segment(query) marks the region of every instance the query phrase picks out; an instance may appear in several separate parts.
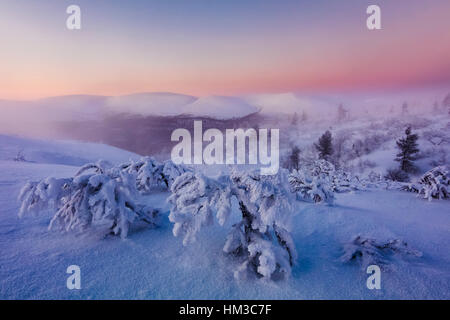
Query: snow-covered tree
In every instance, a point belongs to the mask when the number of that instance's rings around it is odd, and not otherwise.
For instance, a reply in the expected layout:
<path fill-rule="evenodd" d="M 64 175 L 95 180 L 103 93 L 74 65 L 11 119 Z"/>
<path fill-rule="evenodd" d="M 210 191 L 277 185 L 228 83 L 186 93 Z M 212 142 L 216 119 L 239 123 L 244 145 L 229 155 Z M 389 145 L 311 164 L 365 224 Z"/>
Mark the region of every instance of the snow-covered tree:
<path fill-rule="evenodd" d="M 417 159 L 416 155 L 419 151 L 417 142 L 418 138 L 418 135 L 411 132 L 411 128 L 412 127 L 408 126 L 405 131 L 405 137 L 400 139 L 396 142 L 397 146 L 400 151 L 394 161 L 400 162 L 400 169 L 406 173 L 413 172 L 417 169 L 416 168 L 413 162 Z"/>
<path fill-rule="evenodd" d="M 430 201 L 433 199 L 446 199 L 450 198 L 450 180 L 448 171 L 445 166 L 439 166 L 432 169 L 427 172 L 420 178 L 418 182 L 414 184 L 410 184 L 403 189 L 417 193 L 422 197 Z"/>
<path fill-rule="evenodd" d="M 363 179 L 363 184 L 365 188 L 377 188 L 386 187 L 388 183 L 380 172 L 372 171 L 368 172 L 370 173 Z"/>
<path fill-rule="evenodd" d="M 308 119 L 308 115 L 304 109 L 302 112 L 301 118 L 301 122 L 306 122 Z"/>
<path fill-rule="evenodd" d="M 20 218 L 27 212 L 37 213 L 46 210 L 55 210 L 56 212 L 50 222 L 49 229 L 56 227 L 66 231 L 75 230 L 83 231 L 94 225 L 107 225 L 110 232 L 123 238 L 127 236 L 130 224 L 136 221 L 144 221 L 153 225 L 157 223 L 159 216 L 159 211 L 140 203 L 140 196 L 136 188 L 136 180 L 135 175 L 128 173 L 121 168 L 113 167 L 102 161 L 93 164 L 89 164 L 82 167 L 73 178 L 48 178 L 38 182 L 30 182 L 25 185 L 18 198 L 22 203 L 19 213 Z"/>
<path fill-rule="evenodd" d="M 436 147 L 449 142 L 449 139 L 447 135 L 441 130 L 430 130 L 423 132 L 423 138 L 427 141 L 434 147 Z"/>
<path fill-rule="evenodd" d="M 334 201 L 334 193 L 342 193 L 365 189 L 365 183 L 359 177 L 341 169 L 336 170 L 334 165 L 326 160 L 321 159 L 314 162 L 313 165 L 304 166 L 298 170 L 292 171 L 288 178 L 291 187 L 291 191 L 297 194 L 297 198 L 308 201 L 312 201 L 316 203 L 324 202 L 332 205 Z"/>
<path fill-rule="evenodd" d="M 379 266 L 383 269 L 387 269 L 387 265 L 390 263 L 390 259 L 394 256 L 398 256 L 401 257 L 410 255 L 417 257 L 421 257 L 422 253 L 416 250 L 410 248 L 406 242 L 399 239 L 395 239 L 384 241 L 379 241 L 358 235 L 353 241 L 345 245 L 344 246 L 344 253 L 341 257 L 341 261 L 347 263 L 355 262 L 360 264 L 364 270 L 370 265 L 374 264 Z"/>
<path fill-rule="evenodd" d="M 37 182 L 31 181 L 27 182 L 20 192 L 19 196 L 19 200 L 21 203 L 21 207 L 19 211 L 19 217 L 23 217 L 27 213 L 31 213 L 35 215 L 52 208 L 57 208 L 61 206 L 64 198 L 70 193 L 70 185 L 72 182 L 72 178 L 64 179 L 58 179 L 50 177 Z"/>
<path fill-rule="evenodd" d="M 365 154 L 366 152 L 365 148 L 364 143 L 361 139 L 356 139 L 358 140 L 355 140 L 352 146 L 352 150 L 353 156 L 354 158 L 358 158 Z"/>
<path fill-rule="evenodd" d="M 406 101 L 402 104 L 401 111 L 401 115 L 404 116 L 408 115 L 409 113 L 409 108 L 407 103 Z"/>
<path fill-rule="evenodd" d="M 136 179 L 136 184 L 137 190 L 143 193 L 149 192 L 152 188 L 157 187 L 168 187 L 168 183 L 164 179 L 162 172 L 162 168 L 161 164 L 152 158 L 146 157 L 136 161 L 131 161 L 128 163 L 122 165 L 122 170 L 127 173 L 135 175 Z"/>
<path fill-rule="evenodd" d="M 346 164 L 350 158 L 351 154 L 350 145 L 351 147 L 351 138 L 352 132 L 345 130 L 340 130 L 333 138 L 333 149 L 332 162 L 339 168 L 345 167 Z"/>
<path fill-rule="evenodd" d="M 296 193 L 300 199 L 305 200 L 310 200 L 316 203 L 320 203 L 323 202 L 327 203 L 332 204 L 334 200 L 334 195 L 330 185 L 329 181 L 320 176 L 311 176 L 302 171 L 294 170 L 289 176 L 289 180 L 291 187 L 292 192 Z"/>
<path fill-rule="evenodd" d="M 220 224 L 223 225 L 227 219 L 230 211 L 230 206 L 231 190 L 226 181 L 226 177 L 222 177 L 217 180 L 208 178 L 198 173 L 188 172 L 178 177 L 171 186 L 172 195 L 168 198 L 168 202 L 172 205 L 172 209 L 169 218 L 174 224 L 173 232 L 175 236 L 183 236 L 183 245 L 188 245 L 196 240 L 196 236 L 203 226 L 207 226 L 213 224 L 213 212 L 215 211 Z"/>
<path fill-rule="evenodd" d="M 381 173 L 373 171 L 371 171 L 368 175 L 367 177 L 369 182 L 374 183 L 378 183 L 382 181 L 382 177 Z"/>
<path fill-rule="evenodd" d="M 448 114 L 450 114 L 450 92 L 449 95 L 448 93 L 444 99 L 443 98 L 442 104 L 443 108 L 447 108 L 448 110 Z"/>
<path fill-rule="evenodd" d="M 388 169 L 384 177 L 387 180 L 397 182 L 407 182 L 409 181 L 409 177 L 407 173 L 406 173 L 400 169 L 396 168 L 392 168 Z"/>
<path fill-rule="evenodd" d="M 171 188 L 172 194 L 167 201 L 173 206 L 168 219 L 175 223 L 173 231 L 175 236 L 183 236 L 183 245 L 195 241 L 196 235 L 203 227 L 213 223 L 214 212 L 220 225 L 224 225 L 229 217 L 231 209 L 231 200 L 236 198 L 241 214 L 241 220 L 233 226 L 228 236 L 223 251 L 238 257 L 241 261 L 241 265 L 235 273 L 236 278 L 245 277 L 249 271 L 267 279 L 289 274 L 292 266 L 296 262 L 297 256 L 293 241 L 288 230 L 290 216 L 292 209 L 290 202 L 290 193 L 284 188 L 286 182 L 282 174 L 271 176 L 262 176 L 255 172 L 241 172 L 233 169 L 231 176 L 223 176 L 217 179 L 207 178 L 196 173 L 188 172 L 177 178 Z"/>
<path fill-rule="evenodd" d="M 330 162 L 322 159 L 318 159 L 320 160 L 315 161 L 311 168 L 310 166 L 311 174 L 315 176 L 324 175 L 330 177 L 332 176 L 335 171 L 335 166 Z"/>
<path fill-rule="evenodd" d="M 291 192 L 295 192 L 300 199 L 317 203 L 325 202 L 331 205 L 334 201 L 334 195 L 332 181 L 332 175 L 334 171 L 334 166 L 326 160 L 317 160 L 312 168 L 304 167 L 299 170 L 293 170 L 289 175 L 288 180 L 291 187 Z"/>
<path fill-rule="evenodd" d="M 187 172 L 191 170 L 185 166 L 181 165 L 177 165 L 172 162 L 171 160 L 168 160 L 163 163 L 162 174 L 164 182 L 167 186 L 170 190 L 170 188 L 177 177 Z"/>
<path fill-rule="evenodd" d="M 337 193 L 342 193 L 365 189 L 364 185 L 358 176 L 350 174 L 350 173 L 343 170 L 337 170 L 333 172 L 332 179 L 332 190 Z"/>
<path fill-rule="evenodd" d="M 319 153 L 319 157 L 320 159 L 329 160 L 330 157 L 333 153 L 332 135 L 330 131 L 327 130 L 319 139 L 317 144 L 315 144 L 315 147 Z"/>
<path fill-rule="evenodd" d="M 300 159 L 300 149 L 296 146 L 294 146 L 291 150 L 291 151 L 286 160 L 286 164 L 285 164 L 287 169 L 290 170 L 294 169 L 298 170 L 299 169 Z"/>
<path fill-rule="evenodd" d="M 23 152 L 23 150 L 19 150 L 17 154 L 16 155 L 13 160 L 19 162 L 24 162 L 26 161 L 25 156 Z"/>
<path fill-rule="evenodd" d="M 181 165 L 175 165 L 171 160 L 161 163 L 150 157 L 145 157 L 137 161 L 131 161 L 121 166 L 122 170 L 128 173 L 136 175 L 136 188 L 142 193 L 146 193 L 150 192 L 152 188 L 158 187 L 169 188 L 177 177 L 188 170 L 187 168 Z"/>
<path fill-rule="evenodd" d="M 338 122 L 341 122 L 347 119 L 348 117 L 349 112 L 348 110 L 344 108 L 343 104 L 341 104 L 338 106 L 337 117 Z"/>
<path fill-rule="evenodd" d="M 297 112 L 295 112 L 292 117 L 291 122 L 291 126 L 297 126 L 299 121 L 299 117 Z"/>

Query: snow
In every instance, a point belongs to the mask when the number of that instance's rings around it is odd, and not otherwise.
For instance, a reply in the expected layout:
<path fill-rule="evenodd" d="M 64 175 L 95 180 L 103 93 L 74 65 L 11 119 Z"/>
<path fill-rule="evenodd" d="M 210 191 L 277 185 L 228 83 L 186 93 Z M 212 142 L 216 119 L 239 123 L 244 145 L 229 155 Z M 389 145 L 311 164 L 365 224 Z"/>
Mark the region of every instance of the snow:
<path fill-rule="evenodd" d="M 313 120 L 317 123 L 330 126 L 336 117 L 336 110 L 341 103 L 349 113 L 351 118 L 363 116 L 378 119 L 394 115 L 400 115 L 402 103 L 406 102 L 410 113 L 414 114 L 433 109 L 434 102 L 440 104 L 448 92 L 448 87 L 443 88 L 435 88 L 415 89 L 414 91 L 351 93 L 347 92 L 323 95 L 317 93 L 297 92 L 255 94 L 239 96 L 209 96 L 197 97 L 189 95 L 166 92 L 147 92 L 118 96 L 74 95 L 51 97 L 43 99 L 26 101 L 18 101 L 0 100 L 0 108 L 2 112 L 0 119 L 0 133 L 17 134 L 33 137 L 48 137 L 57 138 L 61 130 L 61 125 L 75 122 L 79 125 L 83 121 L 89 121 L 88 127 L 98 125 L 111 117 L 123 116 L 125 114 L 136 116 L 182 116 L 205 117 L 224 120 L 242 117 L 258 112 L 265 116 L 289 116 L 297 112 L 300 117 L 304 111 L 309 120 Z"/>
<path fill-rule="evenodd" d="M 22 152 L 26 161 L 31 162 L 80 166 L 90 162 L 95 162 L 100 159 L 108 159 L 109 162 L 116 164 L 127 161 L 130 159 L 139 159 L 138 155 L 118 148 L 102 144 L 92 143 L 84 143 L 77 141 L 63 141 L 53 140 L 31 139 L 17 136 L 5 135 L 0 134 L 0 160 L 13 160 L 20 151 Z"/>
<path fill-rule="evenodd" d="M 35 180 L 49 176 L 60 177 L 73 176 L 80 167 L 52 163 L 0 161 L 0 299 L 7 299 L 256 299 L 450 299 L 450 274 L 449 269 L 450 218 L 448 201 L 428 201 L 418 198 L 412 193 L 389 190 L 376 190 L 337 194 L 334 206 L 324 206 L 298 201 L 291 234 L 298 253 L 298 258 L 289 278 L 281 281 L 235 280 L 233 271 L 238 268 L 238 263 L 222 252 L 231 225 L 239 220 L 237 203 L 233 203 L 233 213 L 223 228 L 217 223 L 201 231 L 196 242 L 186 246 L 172 234 L 172 225 L 168 219 L 167 193 L 157 192 L 149 196 L 148 200 L 153 206 L 161 208 L 165 215 L 160 228 L 134 227 L 125 240 L 96 233 L 82 234 L 46 231 L 52 213 L 18 219 L 19 204 L 15 201 L 20 189 L 28 179 Z M 382 273 L 381 290 L 367 290 L 366 285 L 367 274 L 358 265 L 346 264 L 340 260 L 346 243 L 350 242 L 357 235 L 383 240 L 398 238 L 407 242 L 410 247 L 423 253 L 423 257 L 397 258 L 393 261 L 390 270 Z M 66 268 L 73 264 L 81 266 L 81 290 L 67 290 L 66 285 Z M 55 153 L 57 147 L 65 148 L 63 142 L 53 145 Z M 118 159 L 123 156 L 123 152 L 116 149 Z M 85 145 L 80 143 L 79 150 Z"/>
<path fill-rule="evenodd" d="M 393 112 L 400 115 L 400 106 L 406 102 L 410 111 L 414 113 L 432 108 L 434 102 L 441 102 L 448 93 L 448 87 L 436 87 L 428 88 L 424 87 L 411 90 L 385 90 L 381 92 L 373 91 L 363 92 L 359 91 L 355 92 L 327 93 L 326 95 L 313 92 L 298 92 L 266 93 L 246 95 L 241 98 L 250 104 L 260 108 L 262 113 L 271 114 L 277 114 L 281 113 L 288 114 L 299 113 L 305 110 L 308 115 L 313 116 L 322 121 L 327 120 L 334 116 L 338 106 L 342 103 L 345 108 L 349 110 L 352 116 L 361 116 L 367 113 L 374 117 L 379 117 Z"/>
<path fill-rule="evenodd" d="M 98 143 L 28 139 L 16 136 L 0 135 L 0 299 L 313 299 L 450 299 L 450 249 L 450 219 L 449 200 L 425 200 L 411 192 L 371 187 L 366 190 L 349 188 L 345 193 L 335 193 L 333 206 L 301 201 L 291 201 L 294 213 L 289 230 L 292 242 L 298 254 L 287 278 L 275 281 L 265 279 L 243 278 L 235 279 L 235 271 L 245 269 L 239 261 L 225 254 L 223 249 L 232 250 L 238 242 L 229 232 L 242 219 L 236 199 L 231 201 L 231 213 L 220 212 L 213 224 L 200 229 L 195 234 L 197 241 L 184 246 L 181 238 L 173 235 L 174 224 L 169 221 L 170 205 L 166 202 L 170 192 L 152 191 L 145 197 L 146 205 L 162 209 L 162 223 L 156 228 L 141 224 L 132 225 L 126 239 L 109 236 L 94 228 L 90 233 L 47 231 L 54 212 L 44 211 L 35 216 L 18 217 L 20 203 L 16 200 L 20 190 L 28 180 L 34 181 L 48 177 L 63 178 L 73 177 L 84 164 L 104 159 L 114 164 L 139 160 L 140 156 L 130 152 Z M 373 171 L 383 176 L 387 169 L 398 166 L 394 159 L 397 152 L 395 140 L 403 136 L 405 124 L 412 124 L 413 132 L 418 133 L 421 158 L 416 162 L 420 170 L 413 180 L 434 167 L 433 161 L 449 165 L 445 156 L 450 151 L 448 142 L 437 146 L 425 138 L 430 130 L 449 138 L 449 121 L 447 111 L 435 115 L 426 113 L 393 119 L 391 115 L 384 114 L 334 123 L 325 118 L 320 121 L 312 120 L 297 126 L 283 124 L 284 138 L 299 146 L 302 161 L 314 161 L 307 150 L 328 129 L 335 140 L 341 134 L 346 135 L 345 156 L 349 155 L 359 140 L 372 148 L 361 156 L 341 159 L 341 164 L 353 174 L 366 175 Z M 219 117 L 225 119 L 263 108 L 264 112 L 283 102 L 289 111 L 297 105 L 308 107 L 308 102 L 293 94 L 247 98 L 173 96 L 169 94 L 144 94 L 128 97 L 123 100 L 74 96 L 66 109 L 78 110 L 85 103 L 107 101 L 112 111 L 127 110 L 145 115 L 159 112 L 156 105 L 165 107 L 167 112 Z M 423 255 L 394 255 L 388 259 L 389 268 L 382 270 L 381 290 L 370 290 L 366 288 L 367 273 L 359 263 L 343 263 L 344 248 L 359 235 L 364 239 L 375 239 L 373 243 L 382 244 L 394 239 L 405 241 L 410 249 Z M 268 249 L 262 240 L 248 249 L 253 253 L 262 252 L 261 274 L 270 275 L 273 271 L 277 252 Z M 66 268 L 73 264 L 81 266 L 81 290 L 67 290 L 66 285 Z M 194 166 L 209 178 L 214 179 L 228 172 L 226 166 Z M 310 101 L 311 110 L 327 110 L 329 101 L 318 97 L 317 104 Z M 380 136 L 380 141 L 373 145 L 367 138 Z M 54 105 L 65 102 L 63 98 L 47 101 Z M 13 161 L 20 151 L 26 161 Z M 280 153 L 291 151 L 289 143 Z M 105 112 L 91 109 L 91 115 Z M 173 168 L 168 166 L 164 170 L 171 172 Z M 141 178 L 148 181 L 144 173 Z"/>
<path fill-rule="evenodd" d="M 147 116 L 151 115 L 162 116 L 176 116 L 184 113 L 184 107 L 189 104 L 197 100 L 197 98 L 192 96 L 170 93 L 141 93 L 124 96 L 110 97 L 106 100 L 106 109 L 108 112 L 121 113 L 127 113 Z"/>
<path fill-rule="evenodd" d="M 55 122 L 78 120 L 82 121 L 93 120 L 101 120 L 110 115 L 127 114 L 145 116 L 172 116 L 187 115 L 220 119 L 229 119 L 243 117 L 258 111 L 258 108 L 237 97 L 214 96 L 198 97 L 181 94 L 161 92 L 152 92 L 148 93 L 141 93 L 119 96 L 103 96 L 81 95 L 60 96 L 28 101 L 16 101 L 0 100 L 0 107 L 2 111 L 0 122 L 2 133 L 25 134 L 23 133 L 47 132 L 47 126 L 54 126 Z M 20 127 L 15 124 L 22 123 Z"/>
<path fill-rule="evenodd" d="M 290 92 L 286 93 L 270 94 L 257 94 L 244 97 L 247 102 L 260 108 L 262 112 L 271 114 L 272 113 L 294 114 L 295 112 L 300 113 L 305 110 L 309 114 L 314 114 L 316 115 L 324 109 L 334 109 L 335 107 L 331 102 L 315 97 L 300 95 Z"/>
<path fill-rule="evenodd" d="M 105 110 L 108 112 L 121 113 L 127 113 L 147 116 L 151 115 L 156 116 L 170 116 L 187 115 L 201 117 L 207 117 L 217 119 L 230 119 L 243 117 L 259 111 L 259 109 L 236 97 L 216 96 L 196 97 L 185 95 L 170 93 L 141 93 L 132 95 L 113 97 L 109 97 L 106 101 L 106 106 Z"/>
<path fill-rule="evenodd" d="M 0 185 L 1 207 L 0 222 L 1 280 L 0 295 L 1 299 L 52 299 L 115 299 L 143 298 L 150 299 L 302 299 L 347 298 L 351 299 L 412 298 L 449 298 L 450 275 L 448 269 L 450 255 L 446 246 L 450 242 L 448 203 L 422 201 L 408 193 L 383 191 L 338 195 L 336 207 L 319 207 L 307 204 L 294 219 L 293 237 L 299 253 L 299 259 L 289 279 L 281 282 L 270 283 L 259 281 L 234 281 L 232 262 L 221 253 L 227 231 L 217 225 L 203 232 L 196 243 L 186 247 L 173 235 L 167 219 L 160 228 L 132 230 L 127 240 L 112 238 L 100 239 L 94 235 L 84 236 L 47 232 L 48 217 L 18 219 L 16 213 L 19 206 L 10 199 L 16 195 L 21 184 L 28 176 L 36 176 L 34 166 L 39 166 L 41 176 L 52 174 L 65 175 L 73 174 L 76 168 L 62 166 L 0 162 L 1 171 L 7 170 L 10 174 L 2 177 Z M 395 270 L 382 275 L 382 291 L 370 291 L 365 286 L 367 275 L 359 267 L 342 264 L 339 259 L 343 243 L 350 241 L 356 233 L 378 238 L 400 237 L 414 248 L 424 253 L 424 257 L 411 262 L 397 261 Z M 65 287 L 66 274 L 65 270 L 71 264 L 80 265 L 82 274 L 82 290 L 72 292 Z M 166 194 L 155 194 L 152 201 L 163 205 Z"/>
<path fill-rule="evenodd" d="M 183 109 L 183 113 L 193 115 L 208 117 L 218 119 L 230 119 L 244 117 L 260 110 L 256 107 L 249 104 L 240 98 L 220 96 L 209 96 L 201 98 L 188 105 Z"/>
<path fill-rule="evenodd" d="M 0 106 L 3 112 L 3 115 L 9 115 L 14 117 L 18 120 L 26 119 L 44 121 L 57 121 L 70 120 L 76 118 L 84 120 L 98 119 L 102 112 L 102 105 L 104 104 L 106 97 L 93 95 L 69 95 L 63 96 L 50 97 L 36 100 L 16 101 L 0 100 Z M 29 116 L 31 112 L 32 117 Z M 39 119 L 32 119 L 37 117 Z"/>

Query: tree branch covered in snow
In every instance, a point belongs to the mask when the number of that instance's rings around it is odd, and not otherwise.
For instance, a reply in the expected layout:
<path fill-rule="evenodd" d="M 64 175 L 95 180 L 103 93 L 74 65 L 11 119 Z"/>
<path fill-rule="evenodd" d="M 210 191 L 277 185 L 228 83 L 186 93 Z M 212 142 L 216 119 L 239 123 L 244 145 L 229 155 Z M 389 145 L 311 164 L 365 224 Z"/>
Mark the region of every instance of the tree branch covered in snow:
<path fill-rule="evenodd" d="M 234 169 L 232 174 L 218 179 L 212 179 L 193 173 L 186 173 L 175 180 L 172 186 L 172 194 L 168 201 L 173 205 L 169 218 L 175 225 L 173 231 L 175 236 L 184 235 L 183 241 L 185 245 L 195 240 L 195 236 L 202 227 L 213 223 L 213 210 L 221 226 L 228 220 L 230 214 L 232 197 L 237 200 L 241 214 L 241 220 L 233 226 L 227 238 L 223 251 L 238 257 L 241 261 L 241 265 L 235 273 L 236 278 L 245 277 L 249 271 L 258 275 L 269 279 L 276 276 L 289 274 L 292 266 L 297 258 L 296 250 L 288 229 L 291 211 L 290 194 L 284 187 L 286 182 L 282 174 L 271 176 L 261 176 L 257 173 L 240 172 Z"/>
<path fill-rule="evenodd" d="M 216 210 L 219 222 L 222 226 L 228 217 L 230 210 L 230 203 L 231 191 L 227 184 L 216 180 L 210 179 L 197 173 L 187 172 L 175 180 L 171 187 L 172 195 L 168 198 L 168 202 L 172 204 L 172 209 L 169 218 L 174 224 L 173 232 L 175 236 L 183 236 L 183 244 L 186 245 L 196 240 L 196 236 L 203 226 L 211 225 L 213 222 L 213 215 L 212 210 Z"/>
<path fill-rule="evenodd" d="M 69 186 L 73 179 L 58 179 L 50 177 L 38 182 L 29 181 L 21 190 L 18 198 L 21 203 L 21 205 L 18 216 L 22 217 L 27 213 L 37 214 L 48 209 L 61 207 L 63 198 L 67 196 L 70 192 Z"/>
<path fill-rule="evenodd" d="M 156 187 L 169 188 L 177 177 L 185 172 L 189 171 L 187 168 L 181 165 L 176 165 L 170 160 L 161 163 L 150 157 L 146 157 L 136 161 L 131 161 L 128 163 L 122 165 L 122 170 L 136 175 L 136 185 L 138 190 L 142 193 L 148 193 L 152 188 Z"/>
<path fill-rule="evenodd" d="M 329 180 L 322 176 L 311 176 L 303 171 L 294 170 L 289 176 L 289 182 L 291 186 L 291 191 L 298 195 L 300 199 L 304 200 L 308 200 L 312 201 L 316 203 L 320 203 L 324 202 L 330 204 L 332 204 L 334 200 L 334 196 Z"/>
<path fill-rule="evenodd" d="M 447 168 L 444 166 L 439 166 L 432 169 L 427 172 L 421 177 L 417 183 L 413 184 L 409 184 L 403 187 L 403 189 L 409 191 L 418 193 L 418 195 L 430 201 L 433 199 L 446 199 L 450 198 L 450 181 Z"/>
<path fill-rule="evenodd" d="M 336 170 L 333 164 L 325 160 L 321 159 L 316 161 L 311 165 L 302 167 L 298 170 L 294 170 L 289 176 L 289 182 L 292 192 L 296 193 L 301 200 L 312 201 L 316 203 L 324 202 L 332 205 L 334 201 L 334 193 L 342 193 L 365 189 L 365 181 L 354 175 L 341 169 L 340 170 Z"/>
<path fill-rule="evenodd" d="M 288 179 L 292 192 L 296 193 L 300 199 L 312 201 L 316 203 L 326 202 L 324 203 L 332 204 L 334 200 L 333 188 L 330 175 L 334 170 L 334 166 L 326 160 L 317 160 L 311 168 L 303 168 L 300 170 L 294 170 L 289 175 Z"/>
<path fill-rule="evenodd" d="M 385 268 L 389 263 L 389 258 L 394 255 L 398 255 L 402 256 L 411 255 L 417 257 L 421 257 L 422 253 L 416 250 L 409 248 L 407 243 L 399 239 L 395 239 L 382 242 L 372 239 L 363 237 L 358 235 L 352 242 L 344 246 L 344 253 L 341 258 L 341 261 L 346 262 L 358 262 L 364 270 L 370 265 L 374 264 Z"/>
<path fill-rule="evenodd" d="M 149 157 L 138 161 L 112 168 L 107 162 L 101 161 L 83 166 L 73 177 L 60 179 L 48 178 L 38 182 L 30 182 L 26 184 L 19 195 L 19 199 L 22 204 L 19 213 L 20 218 L 27 212 L 37 213 L 44 210 L 52 209 L 56 211 L 49 225 L 49 229 L 58 226 L 65 231 L 74 230 L 84 230 L 96 224 L 105 224 L 109 226 L 111 233 L 126 238 L 130 224 L 136 221 L 143 221 L 153 225 L 157 224 L 159 217 L 159 211 L 143 204 L 142 193 L 148 193 L 152 187 L 163 183 L 169 186 L 177 174 L 185 170 L 167 162 L 161 165 Z"/>

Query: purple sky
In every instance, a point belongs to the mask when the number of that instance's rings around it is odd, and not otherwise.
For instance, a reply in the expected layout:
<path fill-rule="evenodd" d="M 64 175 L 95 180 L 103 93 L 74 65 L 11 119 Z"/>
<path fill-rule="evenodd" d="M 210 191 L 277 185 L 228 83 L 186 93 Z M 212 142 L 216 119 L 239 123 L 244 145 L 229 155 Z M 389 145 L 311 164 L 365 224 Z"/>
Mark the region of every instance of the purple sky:
<path fill-rule="evenodd" d="M 363 0 L 267 1 L 262 0 L 228 1 L 195 0 L 189 1 L 113 1 L 1 0 L 0 5 L 0 38 L 2 42 L 0 53 L 0 99 L 27 99 L 66 94 L 93 94 L 116 95 L 142 91 L 167 91 L 199 95 L 297 91 L 302 90 L 325 91 L 330 90 L 405 87 L 435 84 L 448 84 L 450 80 L 450 0 L 424 0 L 368 1 Z M 66 7 L 71 4 L 80 5 L 82 12 L 82 29 L 77 31 L 66 30 Z M 382 10 L 382 30 L 370 31 L 366 28 L 366 9 L 369 4 L 378 4 Z"/>

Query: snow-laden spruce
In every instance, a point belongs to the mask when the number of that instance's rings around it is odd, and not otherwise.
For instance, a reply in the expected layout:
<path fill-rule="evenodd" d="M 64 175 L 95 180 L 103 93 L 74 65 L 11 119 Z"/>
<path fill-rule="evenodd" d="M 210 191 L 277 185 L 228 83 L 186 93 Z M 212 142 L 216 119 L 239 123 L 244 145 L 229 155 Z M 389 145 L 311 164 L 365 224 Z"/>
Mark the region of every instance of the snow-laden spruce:
<path fill-rule="evenodd" d="M 363 184 L 359 177 L 341 169 L 336 169 L 334 165 L 331 162 L 321 159 L 314 162 L 312 166 L 305 169 L 310 171 L 313 177 L 320 177 L 321 180 L 325 180 L 329 181 L 329 184 L 332 191 L 336 193 L 342 193 L 365 189 Z"/>
<path fill-rule="evenodd" d="M 331 178 L 334 171 L 334 166 L 326 160 L 317 160 L 311 168 L 304 167 L 299 170 L 293 170 L 289 175 L 288 179 L 292 192 L 296 193 L 297 197 L 303 200 L 318 203 L 324 202 L 330 204 L 334 203 L 334 193 Z"/>
<path fill-rule="evenodd" d="M 291 191 L 297 194 L 298 199 L 308 201 L 312 201 L 315 203 L 323 203 L 333 204 L 334 200 L 334 194 L 331 187 L 330 182 L 326 177 L 322 176 L 310 176 L 307 172 L 299 170 L 294 170 L 289 176 L 289 182 L 291 187 Z"/>
<path fill-rule="evenodd" d="M 170 188 L 174 180 L 180 175 L 189 170 L 184 165 L 175 165 L 172 161 L 168 160 L 163 163 L 161 163 L 150 157 L 145 157 L 137 161 L 131 161 L 121 166 L 122 170 L 136 175 L 136 181 L 137 189 L 142 193 L 147 193 L 151 191 L 151 189 L 155 187 Z"/>
<path fill-rule="evenodd" d="M 383 186 L 386 187 L 387 183 L 386 181 L 380 172 L 378 172 L 371 170 L 364 180 L 364 186 L 367 188 L 379 188 Z"/>
<path fill-rule="evenodd" d="M 123 238 L 127 236 L 130 224 L 139 221 L 144 221 L 151 225 L 157 225 L 160 217 L 159 210 L 146 206 L 143 198 L 154 186 L 169 186 L 179 172 L 184 172 L 185 168 L 179 168 L 168 162 L 161 164 L 150 158 L 143 158 L 142 160 L 114 167 L 103 161 L 83 166 L 72 178 L 47 178 L 38 182 L 28 182 L 21 191 L 19 198 L 21 206 L 18 216 L 22 217 L 25 213 L 39 213 L 46 210 L 55 210 L 56 212 L 50 222 L 49 229 L 56 227 L 66 231 L 75 230 L 83 231 L 94 225 L 108 226 L 110 232 Z"/>
<path fill-rule="evenodd" d="M 446 199 L 450 198 L 450 182 L 448 170 L 445 166 L 439 166 L 432 169 L 427 172 L 421 177 L 417 183 L 406 185 L 403 189 L 414 192 L 418 193 L 418 195 L 430 201 L 433 199 Z"/>
<path fill-rule="evenodd" d="M 350 192 L 358 190 L 366 190 L 366 182 L 360 179 L 357 175 L 353 175 L 347 171 L 341 170 L 336 170 L 333 174 L 331 179 L 332 183 L 332 190 L 337 193 L 343 193 Z"/>
<path fill-rule="evenodd" d="M 235 274 L 236 279 L 243 278 L 250 272 L 267 279 L 271 279 L 290 274 L 291 267 L 298 258 L 292 238 L 288 230 L 292 208 L 290 203 L 291 193 L 284 187 L 288 184 L 284 174 L 279 174 L 272 176 L 262 176 L 255 172 L 241 172 L 234 169 L 230 176 L 223 176 L 217 179 L 212 179 L 196 173 L 188 172 L 176 179 L 171 188 L 172 194 L 168 200 L 172 207 L 169 218 L 174 224 L 173 232 L 175 236 L 182 236 L 184 245 L 194 241 L 201 228 L 212 224 L 215 215 L 220 225 L 224 225 L 230 215 L 232 198 L 237 200 L 241 214 L 241 220 L 233 226 L 227 238 L 223 251 L 240 258 L 241 264 Z"/>
<path fill-rule="evenodd" d="M 344 246 L 344 253 L 341 258 L 341 261 L 347 263 L 351 263 L 355 262 L 361 265 L 362 269 L 366 270 L 369 265 L 377 265 L 385 270 L 389 269 L 388 266 L 391 262 L 391 258 L 395 256 L 402 257 L 408 256 L 421 257 L 422 253 L 421 252 L 410 248 L 406 242 L 399 239 L 395 239 L 384 241 L 379 241 L 358 235 L 354 239 L 354 240 Z"/>
<path fill-rule="evenodd" d="M 343 170 L 336 170 L 334 165 L 328 161 L 321 159 L 316 161 L 312 165 L 302 167 L 298 170 L 293 170 L 289 176 L 289 183 L 291 187 L 291 191 L 297 193 L 297 197 L 302 200 L 318 203 L 324 202 L 332 205 L 334 201 L 334 193 L 342 193 L 365 189 L 365 183 L 356 176 Z"/>

